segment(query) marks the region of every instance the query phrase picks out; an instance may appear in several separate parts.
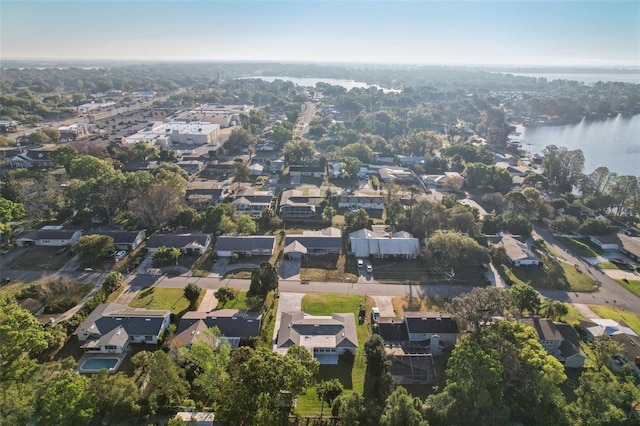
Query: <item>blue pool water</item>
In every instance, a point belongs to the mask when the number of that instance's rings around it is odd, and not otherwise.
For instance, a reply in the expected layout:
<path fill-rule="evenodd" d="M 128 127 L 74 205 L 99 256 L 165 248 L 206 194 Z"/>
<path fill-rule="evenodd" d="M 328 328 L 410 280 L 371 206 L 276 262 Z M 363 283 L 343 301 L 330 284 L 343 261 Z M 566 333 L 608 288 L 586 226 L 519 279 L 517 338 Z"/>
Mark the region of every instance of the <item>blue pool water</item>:
<path fill-rule="evenodd" d="M 81 370 L 87 371 L 91 370 L 98 371 L 103 368 L 108 370 L 113 368 L 117 365 L 119 360 L 116 358 L 92 358 L 85 361 L 82 366 Z"/>

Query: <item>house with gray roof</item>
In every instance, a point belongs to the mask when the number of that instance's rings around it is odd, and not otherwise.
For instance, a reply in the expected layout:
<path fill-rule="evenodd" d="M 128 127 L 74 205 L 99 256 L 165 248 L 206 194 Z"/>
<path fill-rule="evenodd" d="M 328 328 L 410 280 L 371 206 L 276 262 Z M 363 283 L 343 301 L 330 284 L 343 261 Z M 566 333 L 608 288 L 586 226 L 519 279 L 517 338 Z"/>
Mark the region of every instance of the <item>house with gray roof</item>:
<path fill-rule="evenodd" d="M 41 229 L 39 230 L 30 230 L 18 235 L 14 240 L 16 246 L 20 247 L 39 246 L 64 247 L 73 245 L 82 235 L 82 231 L 78 230 L 52 229 Z"/>
<path fill-rule="evenodd" d="M 633 260 L 640 261 L 640 238 L 629 236 L 623 233 L 614 233 L 610 234 L 597 236 L 590 236 L 590 240 L 604 250 L 618 250 L 625 255 Z"/>
<path fill-rule="evenodd" d="M 218 237 L 214 246 L 214 253 L 219 257 L 229 257 L 233 254 L 244 256 L 271 256 L 275 249 L 275 236 L 242 236 L 224 235 Z"/>
<path fill-rule="evenodd" d="M 94 309 L 74 332 L 80 342 L 84 342 L 81 347 L 87 352 L 118 353 L 125 351 L 129 343 L 137 343 L 156 344 L 170 323 L 170 310 L 160 310 L 132 309 L 116 303 L 104 303 Z"/>
<path fill-rule="evenodd" d="M 319 206 L 325 198 L 323 196 L 318 188 L 310 188 L 303 191 L 295 189 L 282 191 L 280 202 L 279 213 L 283 219 L 296 219 L 313 218 L 319 210 Z"/>
<path fill-rule="evenodd" d="M 226 194 L 226 190 L 222 188 L 187 188 L 185 195 L 186 202 L 191 207 L 199 211 L 206 210 L 208 207 L 218 205 L 222 200 Z"/>
<path fill-rule="evenodd" d="M 305 230 L 302 235 L 286 235 L 285 242 L 284 255 L 291 259 L 298 259 L 306 255 L 340 254 L 342 251 L 342 238 L 340 229 L 330 227 L 317 231 Z"/>
<path fill-rule="evenodd" d="M 119 250 L 132 250 L 138 247 L 143 242 L 146 237 L 146 230 L 133 231 L 117 230 L 96 230 L 89 233 L 92 234 L 108 236 L 113 238 L 115 248 Z"/>
<path fill-rule="evenodd" d="M 579 339 L 576 332 L 571 325 L 563 323 L 558 323 L 548 319 L 535 316 L 531 318 L 524 318 L 519 321 L 524 324 L 533 328 L 538 336 L 538 340 L 546 351 L 551 355 L 555 357 L 567 368 L 582 368 L 586 357 L 579 347 Z"/>
<path fill-rule="evenodd" d="M 259 312 L 253 312 L 245 310 L 233 309 L 224 309 L 208 312 L 188 312 L 184 314 L 180 320 L 176 335 L 176 342 L 183 345 L 188 346 L 196 342 L 202 342 L 210 344 L 213 342 L 210 334 L 205 332 L 205 330 L 213 327 L 217 327 L 223 337 L 233 348 L 237 348 L 241 340 L 259 336 L 262 320 L 262 314 Z"/>
<path fill-rule="evenodd" d="M 325 167 L 315 164 L 307 164 L 303 165 L 289 165 L 289 172 L 290 176 L 295 177 L 307 176 L 320 178 L 324 176 L 325 172 Z"/>
<path fill-rule="evenodd" d="M 507 260 L 514 266 L 540 266 L 542 263 L 540 258 L 523 242 L 508 234 L 503 234 L 499 242 L 494 245 L 505 248 Z"/>
<path fill-rule="evenodd" d="M 384 197 L 381 195 L 373 195 L 369 194 L 359 193 L 360 194 L 346 195 L 342 195 L 338 196 L 338 208 L 359 208 L 375 210 L 384 210 Z"/>
<path fill-rule="evenodd" d="M 442 349 L 450 349 L 455 345 L 459 331 L 456 321 L 452 316 L 438 312 L 405 312 L 403 317 L 378 317 L 378 332 L 389 346 L 404 348 L 405 352 L 413 352 L 418 348 L 429 351 L 434 355 L 439 355 Z"/>
<path fill-rule="evenodd" d="M 183 254 L 203 254 L 209 246 L 212 238 L 211 234 L 191 233 L 178 233 L 174 234 L 153 234 L 149 239 L 147 243 L 147 248 L 149 253 L 155 253 L 160 247 L 171 247 L 180 249 Z"/>
<path fill-rule="evenodd" d="M 340 355 L 349 352 L 354 355 L 358 346 L 358 341 L 354 313 L 335 313 L 330 316 L 314 316 L 301 312 L 283 312 L 277 337 L 277 341 L 275 350 L 280 353 L 286 353 L 291 346 L 297 345 L 305 348 L 322 364 L 337 364 Z"/>
<path fill-rule="evenodd" d="M 350 250 L 355 257 L 364 258 L 372 256 L 378 258 L 399 257 L 403 257 L 411 259 L 418 257 L 421 251 L 419 240 L 409 233 L 405 231 L 393 232 L 383 225 L 375 225 L 370 229 L 362 229 L 349 234 Z"/>

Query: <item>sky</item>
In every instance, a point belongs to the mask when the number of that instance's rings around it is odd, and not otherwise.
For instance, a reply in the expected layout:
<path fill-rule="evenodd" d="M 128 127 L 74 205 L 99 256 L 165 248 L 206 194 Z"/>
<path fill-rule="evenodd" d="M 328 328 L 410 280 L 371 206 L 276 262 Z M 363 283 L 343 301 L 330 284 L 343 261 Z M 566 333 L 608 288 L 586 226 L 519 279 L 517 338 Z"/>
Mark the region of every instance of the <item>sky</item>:
<path fill-rule="evenodd" d="M 215 1 L 150 1 L 110 0 L 59 1 L 1 0 L 0 5 L 0 58 L 36 58 L 93 59 L 279 61 L 432 64 L 530 65 L 620 67 L 640 67 L 640 1 L 353 1 Z"/>

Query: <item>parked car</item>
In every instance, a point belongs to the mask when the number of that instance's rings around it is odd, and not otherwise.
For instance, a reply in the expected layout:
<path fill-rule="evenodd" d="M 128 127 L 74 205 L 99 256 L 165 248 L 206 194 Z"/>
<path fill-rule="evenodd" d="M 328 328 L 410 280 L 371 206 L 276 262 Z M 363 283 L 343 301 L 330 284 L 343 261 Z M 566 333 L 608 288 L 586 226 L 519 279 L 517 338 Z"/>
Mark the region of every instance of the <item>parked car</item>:
<path fill-rule="evenodd" d="M 367 265 L 366 267 L 366 271 L 369 273 L 372 273 L 373 271 L 373 269 L 371 265 Z"/>
<path fill-rule="evenodd" d="M 358 268 L 362 268 L 364 265 L 364 263 L 362 259 L 358 259 L 357 262 L 357 264 Z"/>

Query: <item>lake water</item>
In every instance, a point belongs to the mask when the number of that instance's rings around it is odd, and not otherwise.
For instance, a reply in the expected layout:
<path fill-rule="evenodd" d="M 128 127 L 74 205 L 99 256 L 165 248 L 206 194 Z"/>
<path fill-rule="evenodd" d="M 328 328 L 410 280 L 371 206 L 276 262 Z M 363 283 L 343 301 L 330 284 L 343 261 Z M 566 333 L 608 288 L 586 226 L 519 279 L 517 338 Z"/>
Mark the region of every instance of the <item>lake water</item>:
<path fill-rule="evenodd" d="M 591 85 L 599 81 L 608 82 L 619 82 L 640 84 L 640 71 L 633 73 L 519 73 L 515 72 L 510 74 L 517 76 L 533 77 L 538 78 L 545 78 L 549 81 L 556 80 L 570 80 L 583 82 L 584 84 Z"/>
<path fill-rule="evenodd" d="M 640 176 L 640 114 L 629 118 L 619 116 L 600 121 L 583 121 L 574 125 L 538 127 L 531 127 L 515 126 L 519 135 L 511 135 L 511 140 L 521 142 L 523 149 L 533 153 L 541 153 L 546 146 L 551 145 L 564 146 L 570 149 L 581 149 L 585 157 L 584 173 L 590 173 L 598 167 L 605 166 L 620 175 L 631 175 Z"/>
<path fill-rule="evenodd" d="M 347 91 L 353 88 L 364 88 L 375 87 L 384 91 L 385 93 L 390 92 L 400 92 L 400 90 L 390 89 L 386 89 L 378 86 L 356 81 L 344 79 L 324 78 L 317 78 L 313 77 L 305 78 L 281 76 L 253 76 L 249 77 L 243 77 L 243 79 L 261 79 L 267 82 L 272 82 L 276 80 L 280 80 L 293 82 L 294 84 L 306 87 L 315 87 L 318 82 L 344 87 Z"/>

